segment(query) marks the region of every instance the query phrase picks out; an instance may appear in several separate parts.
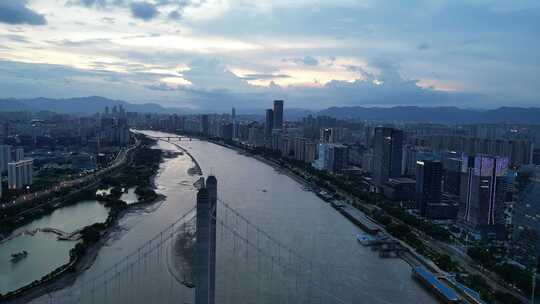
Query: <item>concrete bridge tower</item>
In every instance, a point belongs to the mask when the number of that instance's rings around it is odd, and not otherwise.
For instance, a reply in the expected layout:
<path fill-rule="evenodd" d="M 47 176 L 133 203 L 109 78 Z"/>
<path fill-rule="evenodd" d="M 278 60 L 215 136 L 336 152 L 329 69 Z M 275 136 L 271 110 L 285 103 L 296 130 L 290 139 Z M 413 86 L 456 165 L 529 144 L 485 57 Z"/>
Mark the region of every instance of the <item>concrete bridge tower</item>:
<path fill-rule="evenodd" d="M 196 244 L 196 281 L 195 304 L 215 304 L 215 275 L 216 253 L 216 225 L 217 185 L 217 179 L 213 176 L 209 176 L 206 181 L 206 185 L 199 190 L 197 196 L 197 221 Z"/>

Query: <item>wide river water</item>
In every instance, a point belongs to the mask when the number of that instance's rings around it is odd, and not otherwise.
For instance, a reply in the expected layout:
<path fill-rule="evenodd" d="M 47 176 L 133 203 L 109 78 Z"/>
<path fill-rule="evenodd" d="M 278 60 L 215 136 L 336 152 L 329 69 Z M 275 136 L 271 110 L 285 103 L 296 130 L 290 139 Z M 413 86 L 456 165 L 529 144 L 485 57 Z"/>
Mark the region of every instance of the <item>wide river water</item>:
<path fill-rule="evenodd" d="M 76 204 L 58 209 L 53 212 L 18 229 L 12 234 L 17 236 L 10 240 L 0 244 L 0 294 L 15 290 L 41 278 L 55 269 L 69 262 L 69 252 L 77 243 L 70 241 L 58 241 L 55 234 L 42 232 L 38 232 L 33 235 L 20 233 L 45 228 L 54 228 L 69 233 L 91 224 L 105 221 L 108 216 L 108 209 L 93 199 L 92 201 L 83 201 Z M 28 256 L 16 263 L 11 262 L 11 254 L 23 250 L 28 251 Z"/>
<path fill-rule="evenodd" d="M 224 147 L 206 141 L 180 141 L 181 146 L 188 150 L 198 162 L 204 174 L 214 174 L 218 180 L 218 196 L 256 225 L 281 242 L 306 258 L 322 265 L 320 271 L 314 274 L 326 281 L 336 293 L 357 303 L 437 303 L 436 299 L 411 278 L 410 266 L 400 259 L 381 259 L 376 252 L 358 244 L 355 237 L 361 231 L 312 192 L 304 190 L 302 185 L 267 164 Z M 166 196 L 165 201 L 143 208 L 137 208 L 125 215 L 100 251 L 93 265 L 77 278 L 76 286 L 97 275 L 136 249 L 192 208 L 195 204 L 196 189 L 192 184 L 200 177 L 187 174 L 193 164 L 189 156 L 185 154 L 165 159 L 155 180 L 157 192 Z M 267 299 L 255 295 L 252 287 L 256 284 L 257 273 L 247 274 L 254 264 L 254 251 L 245 250 L 245 254 L 231 253 L 232 247 L 237 248 L 237 242 L 232 238 L 218 236 L 216 294 L 216 303 L 289 303 L 287 293 L 291 293 L 291 281 L 282 285 L 266 278 L 265 285 L 271 282 L 272 288 Z M 152 267 L 144 267 L 144 276 L 119 282 L 117 288 L 127 288 L 137 295 L 129 299 L 129 303 L 166 303 L 172 294 L 175 303 L 193 303 L 193 290 L 172 284 L 168 289 L 158 282 L 171 282 L 170 265 L 157 258 Z M 172 144 L 160 141 L 156 148 L 172 151 L 180 151 Z M 89 300 L 83 290 L 83 302 L 94 303 L 108 302 L 106 296 L 100 301 Z M 275 267 L 268 263 L 260 266 L 267 275 Z M 49 303 L 49 296 L 44 296 L 31 301 L 35 303 Z M 308 301 L 318 303 L 333 303 L 322 296 L 317 300 Z M 218 211 L 218 218 L 230 217 L 221 207 Z M 150 135 L 169 135 L 161 132 L 146 131 Z M 339 286 L 327 282 L 344 281 L 345 285 Z M 68 292 L 72 286 L 56 293 Z M 112 299 L 109 303 L 117 303 L 122 301 Z M 218 235 L 222 235 L 224 230 L 218 230 Z M 269 250 L 280 250 L 270 246 Z M 44 243 L 44 250 L 50 250 Z M 109 290 L 108 297 L 113 297 Z"/>

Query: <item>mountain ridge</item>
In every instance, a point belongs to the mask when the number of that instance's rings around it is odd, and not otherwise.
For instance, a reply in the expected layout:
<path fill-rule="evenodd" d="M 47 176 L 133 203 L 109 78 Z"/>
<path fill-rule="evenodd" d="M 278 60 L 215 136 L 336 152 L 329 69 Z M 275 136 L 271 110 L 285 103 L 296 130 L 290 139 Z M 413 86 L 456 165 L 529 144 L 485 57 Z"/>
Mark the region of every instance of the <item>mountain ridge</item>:
<path fill-rule="evenodd" d="M 540 107 L 517 107 L 507 106 L 494 109 L 466 109 L 453 106 L 426 107 L 412 106 L 378 107 L 350 106 L 336 106 L 319 111 L 297 108 L 285 108 L 285 116 L 289 119 L 297 119 L 310 115 L 324 115 L 340 119 L 349 119 L 379 121 L 391 121 L 429 123 L 457 124 L 472 123 L 507 123 L 540 124 Z M 32 112 L 47 111 L 68 114 L 89 115 L 103 111 L 105 107 L 111 108 L 116 105 L 122 105 L 126 111 L 144 113 L 152 113 L 165 114 L 169 113 L 188 114 L 195 114 L 193 109 L 165 107 L 156 103 L 147 103 L 139 104 L 97 96 L 89 96 L 63 99 L 44 98 L 44 97 L 24 99 L 18 99 L 12 98 L 0 99 L 0 111 L 8 112 L 17 111 L 28 111 Z M 263 115 L 264 109 L 250 109 L 257 115 Z"/>

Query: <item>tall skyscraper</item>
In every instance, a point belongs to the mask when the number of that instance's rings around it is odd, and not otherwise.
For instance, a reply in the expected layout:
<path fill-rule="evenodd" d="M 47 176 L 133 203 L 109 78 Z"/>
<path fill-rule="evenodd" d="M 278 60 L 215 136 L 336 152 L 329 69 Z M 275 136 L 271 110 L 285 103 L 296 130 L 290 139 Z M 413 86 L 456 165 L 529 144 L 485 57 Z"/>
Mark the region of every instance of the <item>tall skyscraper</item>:
<path fill-rule="evenodd" d="M 374 175 L 376 183 L 380 185 L 385 183 L 390 178 L 397 178 L 401 176 L 402 159 L 403 149 L 403 132 L 397 129 L 382 127 L 375 128 L 374 149 L 374 164 L 375 170 Z"/>
<path fill-rule="evenodd" d="M 430 218 L 433 217 L 429 214 L 430 206 L 441 204 L 442 164 L 439 160 L 417 160 L 416 179 L 416 197 L 417 207 L 419 210 L 421 216 Z"/>
<path fill-rule="evenodd" d="M 8 163 L 12 161 L 11 152 L 11 146 L 9 145 L 0 145 L 0 174 L 6 172 L 8 167 Z"/>
<path fill-rule="evenodd" d="M 460 192 L 460 205 L 459 216 L 461 221 L 472 230 L 481 234 L 482 237 L 503 236 L 504 230 L 504 205 L 506 193 L 506 176 L 508 171 L 509 159 L 505 157 L 496 157 L 484 155 L 476 155 L 478 156 L 468 158 L 467 165 L 462 173 Z"/>
<path fill-rule="evenodd" d="M 273 126 L 274 120 L 274 113 L 272 109 L 267 109 L 266 111 L 265 130 L 265 137 L 266 139 L 270 139 L 272 135 Z"/>
<path fill-rule="evenodd" d="M 283 127 L 283 115 L 284 101 L 282 100 L 274 100 L 273 109 L 273 128 L 276 129 L 282 129 Z"/>
<path fill-rule="evenodd" d="M 20 189 L 27 185 L 31 185 L 33 180 L 33 160 L 29 159 L 30 160 L 24 160 L 13 162 L 8 163 L 8 185 L 9 189 Z"/>

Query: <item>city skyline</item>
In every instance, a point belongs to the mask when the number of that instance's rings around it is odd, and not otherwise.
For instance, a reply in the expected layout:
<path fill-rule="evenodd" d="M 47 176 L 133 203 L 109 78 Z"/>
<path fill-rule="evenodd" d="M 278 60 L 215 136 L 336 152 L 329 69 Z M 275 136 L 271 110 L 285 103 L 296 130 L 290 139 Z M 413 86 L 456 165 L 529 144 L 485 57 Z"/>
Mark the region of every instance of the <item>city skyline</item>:
<path fill-rule="evenodd" d="M 37 97 L 63 98 L 98 95 L 137 103 L 154 102 L 167 106 L 204 110 L 216 108 L 264 108 L 265 101 L 285 98 L 291 108 L 321 109 L 332 106 L 386 106 L 405 105 L 491 108 L 504 105 L 529 106 L 538 104 L 538 40 L 532 39 L 540 26 L 540 6 L 534 0 L 511 3 L 500 1 L 440 1 L 432 2 L 418 1 L 395 5 L 373 1 L 301 2 L 185 1 L 31 0 L 4 1 L 0 5 L 0 83 L 1 98 L 16 97 L 20 98 Z"/>
<path fill-rule="evenodd" d="M 353 0 L 0 0 L 0 303 L 192 303 L 196 304 L 263 303 L 440 303 L 533 304 L 540 299 L 540 43 L 540 0 L 423 0 L 401 1 Z"/>

